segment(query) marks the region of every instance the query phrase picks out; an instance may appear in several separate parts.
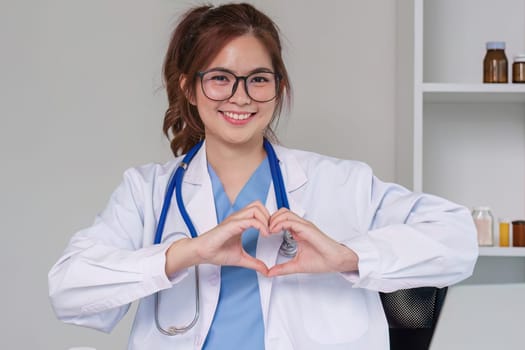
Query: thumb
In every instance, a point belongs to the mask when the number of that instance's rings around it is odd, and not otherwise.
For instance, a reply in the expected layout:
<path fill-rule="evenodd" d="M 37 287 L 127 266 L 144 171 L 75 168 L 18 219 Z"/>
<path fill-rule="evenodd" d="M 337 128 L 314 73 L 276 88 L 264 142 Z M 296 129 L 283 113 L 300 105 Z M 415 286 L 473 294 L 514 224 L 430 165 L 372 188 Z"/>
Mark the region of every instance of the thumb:
<path fill-rule="evenodd" d="M 292 274 L 297 273 L 297 269 L 296 264 L 293 263 L 293 261 L 289 261 L 289 262 L 278 264 L 269 269 L 268 272 L 267 276 L 269 277 L 273 277 Z"/>
<path fill-rule="evenodd" d="M 249 255 L 248 255 L 246 256 L 245 256 L 242 262 L 242 266 L 256 271 L 264 275 L 265 276 L 267 276 L 269 270 L 265 263 L 260 260 L 253 257 Z"/>

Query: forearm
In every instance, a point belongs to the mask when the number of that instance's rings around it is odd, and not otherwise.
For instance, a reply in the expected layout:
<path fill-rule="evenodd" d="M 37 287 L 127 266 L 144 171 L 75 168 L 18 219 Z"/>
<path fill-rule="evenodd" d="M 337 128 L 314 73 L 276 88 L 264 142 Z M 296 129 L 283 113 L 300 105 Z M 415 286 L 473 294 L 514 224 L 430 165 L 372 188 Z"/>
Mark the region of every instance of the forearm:
<path fill-rule="evenodd" d="M 472 272 L 477 256 L 477 248 L 474 229 L 467 215 L 463 214 L 457 219 L 418 223 L 391 225 L 372 230 L 367 233 L 344 243 L 359 254 L 359 274 L 349 275 L 356 286 L 374 290 L 387 291 L 424 286 L 435 286 L 440 287 L 456 283 L 468 277 Z"/>
<path fill-rule="evenodd" d="M 194 240 L 189 238 L 183 238 L 172 243 L 166 251 L 166 257 L 165 270 L 166 276 L 172 276 L 181 271 L 195 265 L 199 264 L 199 261 L 197 253 L 195 249 L 196 245 Z"/>
<path fill-rule="evenodd" d="M 119 249 L 100 244 L 84 239 L 71 244 L 64 255 L 52 268 L 49 274 L 49 293 L 53 307 L 58 317 L 62 319 L 82 317 L 117 308 L 160 290 L 171 287 L 172 283 L 166 276 L 164 271 L 165 259 L 165 252 L 169 246 L 165 244 L 148 247 L 133 251 Z"/>
<path fill-rule="evenodd" d="M 350 272 L 358 270 L 359 258 L 357 254 L 351 249 L 344 244 L 340 244 L 341 249 L 338 255 L 339 259 L 337 266 L 337 272 Z"/>

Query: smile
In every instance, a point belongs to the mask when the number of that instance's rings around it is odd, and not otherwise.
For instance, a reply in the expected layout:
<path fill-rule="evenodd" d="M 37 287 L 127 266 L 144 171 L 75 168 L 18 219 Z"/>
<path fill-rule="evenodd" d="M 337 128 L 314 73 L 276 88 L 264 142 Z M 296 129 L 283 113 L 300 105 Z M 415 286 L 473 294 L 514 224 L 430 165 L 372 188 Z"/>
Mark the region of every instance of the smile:
<path fill-rule="evenodd" d="M 227 117 L 231 119 L 238 120 L 245 120 L 251 117 L 254 113 L 238 113 L 223 111 L 222 113 Z"/>

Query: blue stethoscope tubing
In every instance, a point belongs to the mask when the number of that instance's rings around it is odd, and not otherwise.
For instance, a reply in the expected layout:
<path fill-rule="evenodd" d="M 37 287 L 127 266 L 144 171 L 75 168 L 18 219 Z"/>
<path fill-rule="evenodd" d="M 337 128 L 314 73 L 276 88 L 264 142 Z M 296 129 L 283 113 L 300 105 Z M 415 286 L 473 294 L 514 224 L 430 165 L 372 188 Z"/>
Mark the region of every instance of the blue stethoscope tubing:
<path fill-rule="evenodd" d="M 185 207 L 182 196 L 182 181 L 186 170 L 192 160 L 203 144 L 203 141 L 200 142 L 193 146 L 178 165 L 174 173 L 169 180 L 164 199 L 155 234 L 154 244 L 158 244 L 162 241 L 162 237 L 167 216 L 171 203 L 174 191 L 178 208 L 183 219 L 193 239 L 197 237 L 197 232 Z M 289 204 L 282 174 L 277 156 L 273 147 L 267 139 L 264 139 L 263 146 L 267 154 L 278 209 L 279 208 L 285 208 L 289 209 Z M 158 316 L 159 302 L 159 293 L 155 293 L 155 320 L 157 328 L 162 334 L 170 336 L 184 333 L 193 327 L 197 322 L 199 315 L 199 288 L 198 265 L 195 265 L 195 284 L 196 306 L 195 315 L 192 321 L 188 325 L 178 328 L 172 326 L 165 330 L 160 324 Z M 293 257 L 297 250 L 296 244 L 289 232 L 285 231 L 282 244 L 279 251 L 281 255 L 288 257 Z"/>
<path fill-rule="evenodd" d="M 182 198 L 182 182 L 185 171 L 191 161 L 204 142 L 202 141 L 193 146 L 178 165 L 175 172 L 169 180 L 165 195 L 161 212 L 157 226 L 154 242 L 154 244 L 158 244 L 162 241 L 162 236 L 168 211 L 170 207 L 174 190 L 176 189 L 175 195 L 179 210 L 184 221 L 190 233 L 192 238 L 196 238 L 197 234 L 196 230 L 185 208 Z"/>
<path fill-rule="evenodd" d="M 197 152 L 202 147 L 203 140 L 191 148 L 177 167 L 176 171 L 169 181 L 165 195 L 163 204 L 156 231 L 154 244 L 159 244 L 161 241 L 167 215 L 173 194 L 175 190 L 176 201 L 182 217 L 190 233 L 192 238 L 196 238 L 197 234 L 196 230 L 185 208 L 182 197 L 182 182 L 185 171 Z M 278 208 L 285 208 L 289 209 L 289 204 L 284 184 L 284 182 L 278 159 L 272 145 L 268 140 L 264 139 L 263 145 L 268 158 Z"/>
<path fill-rule="evenodd" d="M 170 178 L 167 186 L 165 195 L 155 234 L 154 244 L 159 244 L 162 240 L 162 236 L 167 216 L 171 203 L 174 191 L 179 210 L 184 221 L 190 233 L 192 238 L 196 238 L 197 234 L 196 230 L 187 212 L 182 199 L 182 182 L 185 171 L 191 161 L 204 142 L 202 141 L 194 145 L 178 165 L 175 171 Z M 166 329 L 160 324 L 159 317 L 159 301 L 160 297 L 159 292 L 155 292 L 155 324 L 160 333 L 167 336 L 173 336 L 184 333 L 191 329 L 197 323 L 200 312 L 200 298 L 199 275 L 198 265 L 195 265 L 195 308 L 194 317 L 190 323 L 184 326 L 180 327 L 171 326 Z"/>

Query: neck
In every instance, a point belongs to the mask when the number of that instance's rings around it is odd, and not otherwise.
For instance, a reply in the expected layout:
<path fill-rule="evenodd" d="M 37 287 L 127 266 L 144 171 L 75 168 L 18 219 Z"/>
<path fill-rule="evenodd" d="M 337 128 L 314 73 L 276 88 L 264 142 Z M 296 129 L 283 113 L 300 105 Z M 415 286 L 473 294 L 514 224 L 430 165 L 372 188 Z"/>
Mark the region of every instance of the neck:
<path fill-rule="evenodd" d="M 258 141 L 243 145 L 232 145 L 218 144 L 206 141 L 206 153 L 208 162 L 212 167 L 219 178 L 231 202 L 233 203 L 237 195 L 256 169 L 264 159 L 266 155 L 263 145 L 262 138 Z"/>
<path fill-rule="evenodd" d="M 244 168 L 249 170 L 259 165 L 266 155 L 261 138 L 260 142 L 253 142 L 248 145 L 230 145 L 218 144 L 206 141 L 206 153 L 208 161 L 216 172 L 223 171 L 243 171 Z"/>

